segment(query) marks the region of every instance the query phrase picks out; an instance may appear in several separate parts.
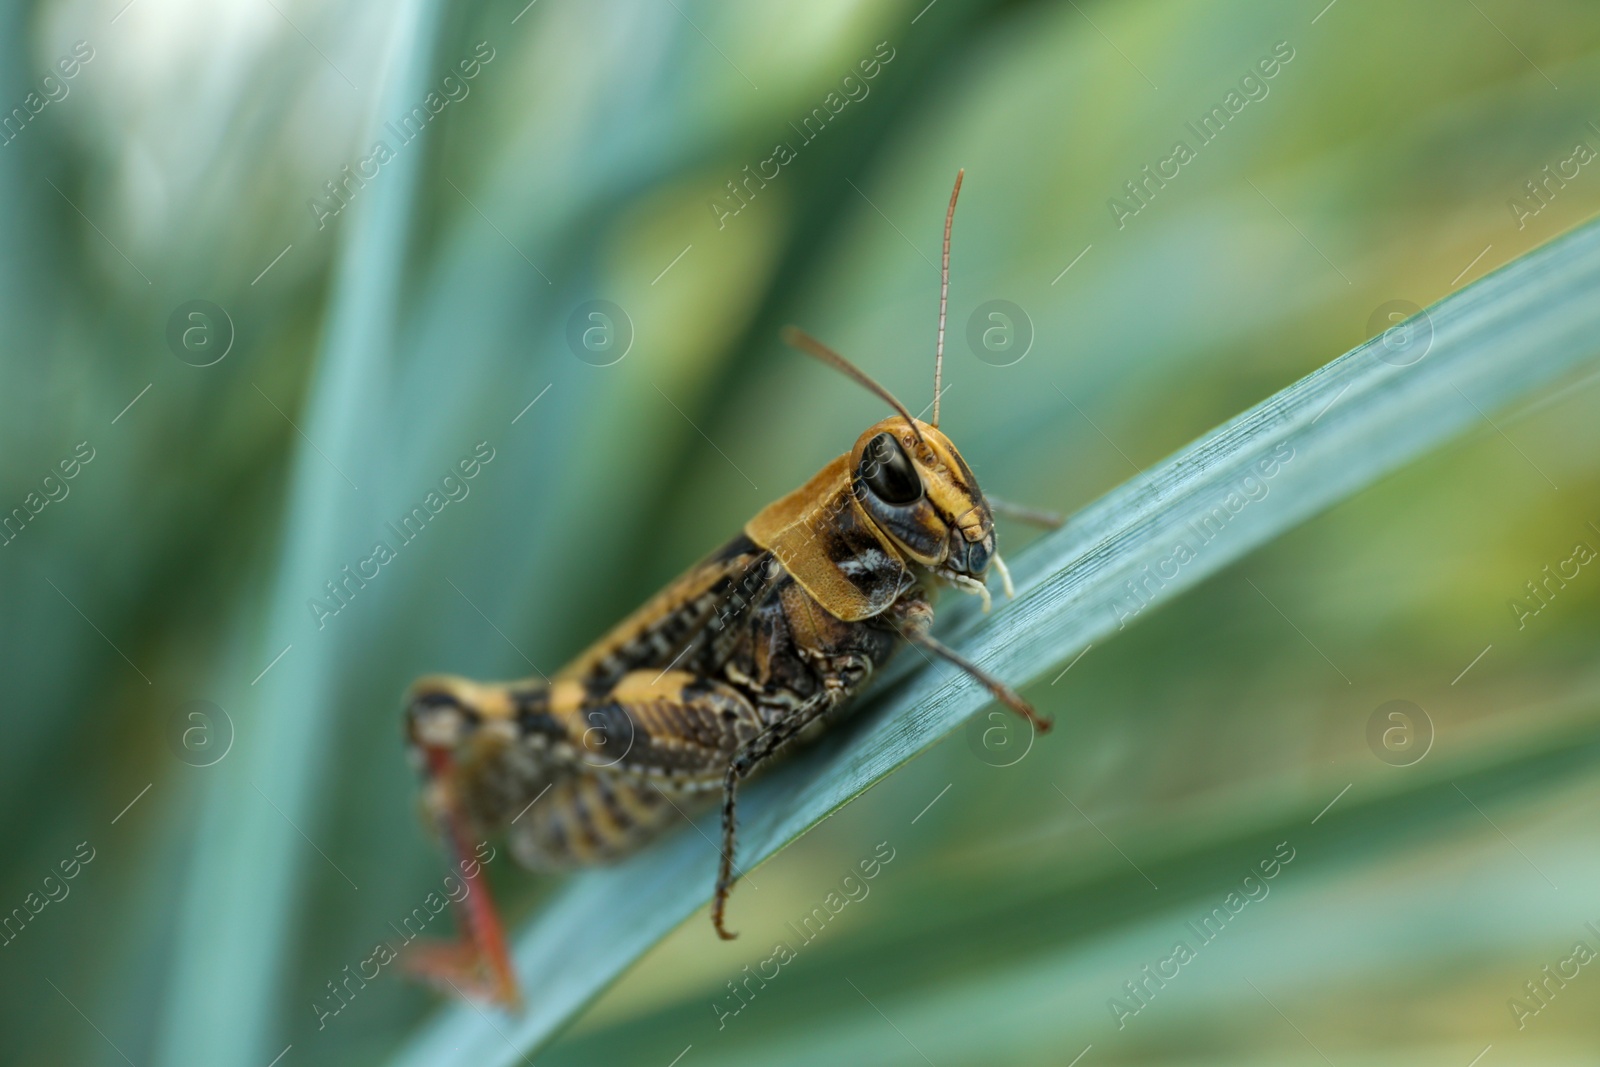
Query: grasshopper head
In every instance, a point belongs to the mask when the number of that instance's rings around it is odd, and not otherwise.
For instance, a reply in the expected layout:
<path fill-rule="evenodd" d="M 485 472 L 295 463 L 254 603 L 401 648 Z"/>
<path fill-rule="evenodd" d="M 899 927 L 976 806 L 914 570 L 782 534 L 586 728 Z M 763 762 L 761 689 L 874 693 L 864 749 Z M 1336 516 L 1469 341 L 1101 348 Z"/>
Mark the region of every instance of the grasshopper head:
<path fill-rule="evenodd" d="M 929 423 L 892 416 L 870 427 L 858 439 L 851 454 L 852 494 L 877 530 L 910 559 L 939 575 L 962 584 L 960 578 L 983 582 L 996 547 L 992 514 L 973 474 L 952 442 Z"/>

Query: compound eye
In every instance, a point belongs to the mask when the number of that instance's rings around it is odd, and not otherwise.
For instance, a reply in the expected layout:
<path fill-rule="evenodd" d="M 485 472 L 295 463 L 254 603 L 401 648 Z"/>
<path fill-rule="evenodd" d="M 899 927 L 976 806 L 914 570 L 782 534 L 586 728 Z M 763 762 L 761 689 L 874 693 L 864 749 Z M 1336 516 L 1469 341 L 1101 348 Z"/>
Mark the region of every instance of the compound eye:
<path fill-rule="evenodd" d="M 858 469 L 858 475 L 875 496 L 886 504 L 901 505 L 912 503 L 922 496 L 923 486 L 912 462 L 893 435 L 887 432 L 882 432 L 869 441 L 863 453 Z"/>

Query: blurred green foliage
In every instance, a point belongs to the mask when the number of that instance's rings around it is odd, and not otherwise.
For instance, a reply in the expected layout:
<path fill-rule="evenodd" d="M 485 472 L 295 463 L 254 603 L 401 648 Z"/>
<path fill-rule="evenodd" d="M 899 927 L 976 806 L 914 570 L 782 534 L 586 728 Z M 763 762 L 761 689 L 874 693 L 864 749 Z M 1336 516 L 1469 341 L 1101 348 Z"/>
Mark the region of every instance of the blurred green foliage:
<path fill-rule="evenodd" d="M 96 856 L 1 952 L 5 1062 L 261 1064 L 382 1063 L 436 998 L 386 973 L 320 1031 L 311 1004 L 438 881 L 441 862 L 415 817 L 415 783 L 399 742 L 398 693 L 424 670 L 507 677 L 554 665 L 854 439 L 878 403 L 776 344 L 778 325 L 800 321 L 917 407 L 928 396 L 941 214 L 955 168 L 968 168 L 955 240 L 945 425 L 996 495 L 1069 511 L 1369 335 L 1373 311 L 1391 299 L 1425 305 L 1593 213 L 1600 177 L 1585 166 L 1532 215 L 1526 183 L 1599 141 L 1600 19 L 1585 3 L 1162 3 L 600 4 L 191 5 L 0 4 L 0 113 L 20 105 L 80 39 L 96 57 L 0 151 L 1 508 L 15 507 L 86 440 L 95 458 L 0 551 L 7 712 L 0 719 L 0 909 L 18 906 L 85 840 Z M 538 1062 L 735 1063 L 1067 1063 L 1091 1042 L 1090 1063 L 1431 1063 L 1580 1063 L 1593 1050 L 1600 981 L 1583 972 L 1520 1030 L 1506 1003 L 1589 936 L 1600 728 L 1592 640 L 1600 602 L 1587 568 L 1522 627 L 1509 602 L 1596 531 L 1596 393 L 1580 384 L 1394 476 L 1165 607 L 1030 695 L 1061 724 L 1015 767 L 990 768 L 955 736 L 758 870 L 735 898 L 744 939 L 724 946 L 698 918 L 661 943 Z M 1286 838 L 1296 861 L 1123 1030 L 1105 1002 Z M 470 490 L 320 630 L 306 604 L 482 440 L 496 452 Z M 717 1028 L 728 987 L 886 836 L 897 858 L 747 1009 Z M 1295 58 L 1120 229 L 1108 204 L 1282 40 Z M 495 58 L 323 228 L 307 205 L 482 42 Z M 1372 710 L 1399 697 L 1426 708 L 1437 735 L 1427 759 L 1403 769 L 1376 760 L 1365 739 Z M 636 331 L 627 359 L 604 369 L 578 360 L 566 341 L 572 310 L 594 298 L 621 305 Z M 995 368 L 967 349 L 968 316 L 995 297 L 1025 308 L 1037 336 L 1027 359 Z M 225 308 L 237 336 L 213 367 L 180 362 L 166 340 L 173 309 L 197 299 Z M 227 710 L 234 747 L 210 768 L 175 758 L 173 716 L 196 698 Z M 810 144 L 792 129 L 882 42 L 895 56 Z M 784 140 L 796 158 L 721 227 L 711 203 Z M 496 883 L 515 918 L 531 914 L 550 886 L 505 869 Z"/>

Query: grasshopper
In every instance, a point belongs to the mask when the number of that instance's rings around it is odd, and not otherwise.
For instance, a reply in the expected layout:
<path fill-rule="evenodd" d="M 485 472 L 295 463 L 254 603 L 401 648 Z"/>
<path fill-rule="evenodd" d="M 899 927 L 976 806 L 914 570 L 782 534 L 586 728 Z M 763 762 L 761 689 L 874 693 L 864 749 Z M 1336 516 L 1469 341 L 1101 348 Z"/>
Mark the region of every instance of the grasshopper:
<path fill-rule="evenodd" d="M 910 643 L 966 672 L 1042 732 L 1051 725 L 1013 690 L 932 637 L 931 586 L 945 583 L 990 602 L 985 582 L 992 565 L 1010 596 L 1011 579 L 996 549 L 993 512 L 1004 508 L 986 497 L 954 444 L 938 428 L 952 224 L 963 173 L 958 173 L 946 215 L 931 422 L 924 422 L 843 356 L 791 326 L 786 341 L 848 375 L 887 402 L 896 413 L 874 425 L 804 485 L 758 512 L 738 535 L 673 582 L 555 675 L 487 684 L 455 676 L 429 675 L 414 683 L 405 702 L 409 744 L 424 776 L 423 807 L 459 860 L 482 833 L 501 833 L 518 863 L 535 870 L 557 870 L 613 860 L 630 853 L 683 814 L 679 803 L 720 792 L 722 841 L 710 917 L 719 937 L 730 939 L 724 913 L 735 878 L 735 811 L 738 786 L 779 753 L 825 730 L 901 644 Z M 416 947 L 410 969 L 462 992 L 514 1005 L 520 996 L 499 920 L 480 871 L 461 907 L 461 943 Z M 1040 521 L 1041 513 L 1017 509 L 1018 517 Z"/>

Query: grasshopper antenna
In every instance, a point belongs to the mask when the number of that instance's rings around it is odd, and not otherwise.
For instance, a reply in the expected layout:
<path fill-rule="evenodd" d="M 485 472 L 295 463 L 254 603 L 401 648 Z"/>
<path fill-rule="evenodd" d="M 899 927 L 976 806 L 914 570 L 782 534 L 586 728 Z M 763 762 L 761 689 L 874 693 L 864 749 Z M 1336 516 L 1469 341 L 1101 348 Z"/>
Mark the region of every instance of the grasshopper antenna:
<path fill-rule="evenodd" d="M 944 230 L 941 275 L 941 284 L 934 378 L 934 391 L 931 426 L 938 427 L 940 416 L 940 399 L 942 380 L 942 368 L 949 280 L 950 245 L 954 213 L 964 174 L 964 167 L 958 172 L 949 202 Z"/>
<path fill-rule="evenodd" d="M 852 363 L 845 357 L 822 342 L 795 326 L 791 325 L 783 328 L 780 335 L 785 343 L 840 371 L 884 400 L 904 418 L 919 442 L 924 441 L 916 423 L 906 407 L 885 388 Z"/>

